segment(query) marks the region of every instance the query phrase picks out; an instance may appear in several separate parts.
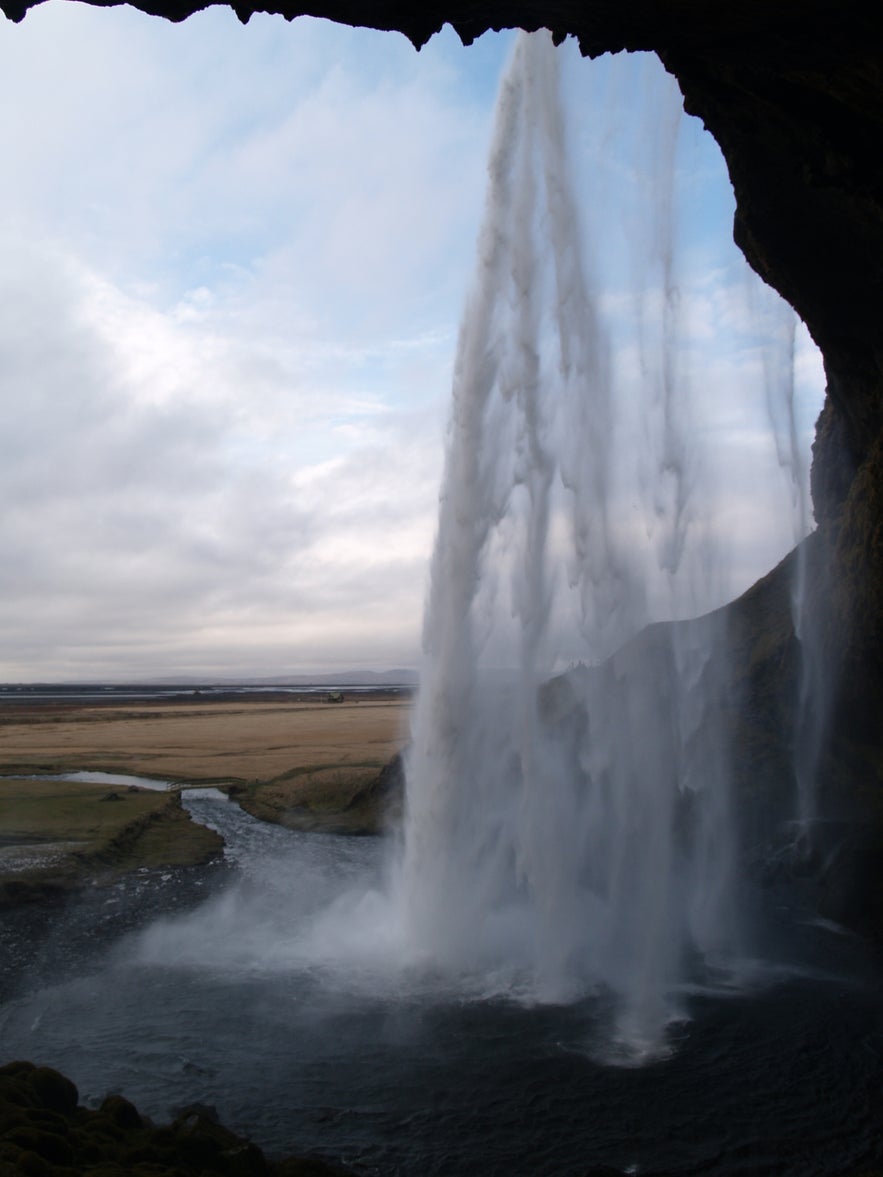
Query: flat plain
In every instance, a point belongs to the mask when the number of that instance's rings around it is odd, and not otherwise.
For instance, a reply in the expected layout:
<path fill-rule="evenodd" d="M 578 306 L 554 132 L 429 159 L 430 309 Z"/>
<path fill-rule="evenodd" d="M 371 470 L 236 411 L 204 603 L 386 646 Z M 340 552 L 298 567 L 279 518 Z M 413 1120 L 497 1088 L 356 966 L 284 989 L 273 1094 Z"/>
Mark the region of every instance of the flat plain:
<path fill-rule="evenodd" d="M 0 709 L 0 773 L 9 774 L 25 771 L 97 770 L 159 777 L 182 783 L 266 782 L 290 773 L 323 768 L 383 767 L 406 741 L 409 701 L 400 697 L 347 697 L 340 703 L 306 700 L 296 696 L 292 700 L 192 701 L 116 703 L 108 706 L 68 703 Z"/>

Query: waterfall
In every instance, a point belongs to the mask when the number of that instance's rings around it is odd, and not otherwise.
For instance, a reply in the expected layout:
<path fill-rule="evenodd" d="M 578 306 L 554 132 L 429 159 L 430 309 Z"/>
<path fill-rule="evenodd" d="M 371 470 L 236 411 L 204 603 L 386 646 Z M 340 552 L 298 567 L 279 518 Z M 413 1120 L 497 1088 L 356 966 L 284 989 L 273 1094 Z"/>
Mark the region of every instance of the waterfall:
<path fill-rule="evenodd" d="M 795 376 L 797 317 L 792 309 L 746 273 L 748 303 L 753 337 L 764 339 L 761 355 L 766 403 L 778 466 L 785 476 L 789 500 L 793 542 L 797 550 L 791 586 L 791 617 L 798 650 L 798 662 L 792 756 L 794 779 L 795 834 L 792 850 L 801 857 L 812 852 L 813 825 L 817 817 L 817 793 L 819 762 L 825 735 L 827 690 L 821 648 L 821 638 L 810 602 L 810 547 L 805 541 L 813 526 L 806 455 L 801 441 Z"/>
<path fill-rule="evenodd" d="M 433 969 L 483 977 L 486 986 L 549 1002 L 600 994 L 613 1010 L 608 1050 L 630 1059 L 664 1051 L 667 1025 L 682 1015 L 681 994 L 688 978 L 720 972 L 741 944 L 726 716 L 729 705 L 723 632 L 714 613 L 689 623 L 717 570 L 696 489 L 702 463 L 688 409 L 689 389 L 678 367 L 680 316 L 669 208 L 678 108 L 670 95 L 657 184 L 663 205 L 645 269 L 655 280 L 635 298 L 634 338 L 625 349 L 605 324 L 570 181 L 554 45 L 546 32 L 519 36 L 498 100 L 476 272 L 460 329 L 442 493 L 424 625 L 424 656 L 408 761 L 405 833 L 397 888 L 408 944 Z"/>

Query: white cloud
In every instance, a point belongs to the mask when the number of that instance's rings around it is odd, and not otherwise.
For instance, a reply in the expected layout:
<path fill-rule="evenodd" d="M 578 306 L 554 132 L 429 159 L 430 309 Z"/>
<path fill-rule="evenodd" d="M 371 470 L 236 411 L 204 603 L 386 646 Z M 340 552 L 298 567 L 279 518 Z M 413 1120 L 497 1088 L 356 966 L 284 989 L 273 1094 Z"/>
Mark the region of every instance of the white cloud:
<path fill-rule="evenodd" d="M 460 288 L 468 263 L 483 181 L 483 153 L 494 77 L 462 84 L 470 62 L 444 38 L 419 58 L 404 40 L 315 22 L 256 17 L 245 30 L 230 12 L 211 11 L 175 27 L 132 11 L 47 4 L 0 30 L 0 100 L 22 112 L 0 126 L 0 149 L 16 182 L 0 192 L 0 410 L 3 415 L 0 626 L 3 678 L 219 669 L 277 671 L 320 665 L 331 656 L 354 664 L 414 661 L 419 634 L 423 574 L 432 536 L 444 398 Z"/>
<path fill-rule="evenodd" d="M 4 552 L 0 614 L 6 678 L 90 672 L 94 664 L 125 675 L 133 641 L 158 644 L 166 671 L 202 668 L 206 640 L 237 650 L 267 627 L 276 635 L 266 668 L 281 672 L 303 665 L 305 634 L 314 659 L 331 601 L 338 612 L 333 630 L 338 645 L 349 636 L 354 664 L 360 662 L 366 604 L 371 602 L 374 624 L 398 637 L 390 650 L 412 660 L 419 625 L 420 571 L 428 556 L 438 464 L 435 416 L 412 411 L 408 435 L 401 420 L 373 402 L 332 390 L 320 411 L 321 389 L 288 389 L 285 365 L 262 372 L 261 339 L 250 355 L 247 339 L 229 340 L 212 334 L 212 325 L 165 316 L 82 267 L 20 247 L 8 250 L 0 288 L 0 357 L 5 405 L 0 488 L 6 507 L 0 520 L 0 547 Z M 311 461 L 309 443 L 298 436 L 302 420 L 308 432 L 333 432 L 336 458 Z M 117 642 L 122 660 L 113 667 L 89 650 Z M 35 631 L 40 633 L 41 661 L 34 661 Z M 152 662 L 141 649 L 136 670 Z"/>

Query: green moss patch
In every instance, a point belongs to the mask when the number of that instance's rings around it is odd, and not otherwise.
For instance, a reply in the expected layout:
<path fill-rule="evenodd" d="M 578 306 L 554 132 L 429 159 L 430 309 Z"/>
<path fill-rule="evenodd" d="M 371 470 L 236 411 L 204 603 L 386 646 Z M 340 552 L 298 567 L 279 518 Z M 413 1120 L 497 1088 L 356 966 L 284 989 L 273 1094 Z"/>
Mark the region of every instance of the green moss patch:
<path fill-rule="evenodd" d="M 235 787 L 229 790 L 231 797 L 245 810 L 259 819 L 276 823 L 292 829 L 343 834 L 378 834 L 384 832 L 401 811 L 403 788 L 401 758 L 397 756 L 384 767 L 373 764 L 340 764 L 294 770 L 266 783 L 256 782 L 244 787 Z"/>
<path fill-rule="evenodd" d="M 16 902 L 32 894 L 37 897 L 50 889 L 74 886 L 88 878 L 111 877 L 144 867 L 183 866 L 204 863 L 223 849 L 221 836 L 192 821 L 181 805 L 179 794 L 64 781 L 0 777 L 0 902 Z"/>
<path fill-rule="evenodd" d="M 37 1177 L 268 1177 L 344 1177 L 351 1171 L 312 1157 L 294 1157 L 272 1163 L 257 1146 L 221 1125 L 211 1110 L 199 1105 L 183 1109 L 169 1125 L 156 1126 L 121 1095 L 109 1095 L 95 1111 L 80 1106 L 77 1088 L 69 1079 L 52 1069 L 19 1060 L 0 1067 L 0 1174 L 22 1174 Z"/>

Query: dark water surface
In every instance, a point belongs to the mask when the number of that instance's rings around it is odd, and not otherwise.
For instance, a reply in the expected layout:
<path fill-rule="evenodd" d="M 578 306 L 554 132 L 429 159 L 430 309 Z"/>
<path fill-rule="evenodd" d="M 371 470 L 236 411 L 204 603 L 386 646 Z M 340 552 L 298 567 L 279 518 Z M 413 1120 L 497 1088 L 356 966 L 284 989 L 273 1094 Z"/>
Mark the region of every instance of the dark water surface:
<path fill-rule="evenodd" d="M 729 997 L 700 991 L 688 997 L 689 1020 L 673 1027 L 671 1056 L 633 1068 L 603 1065 L 597 1049 L 605 1012 L 600 998 L 563 1006 L 531 1006 L 498 997 L 483 999 L 382 969 L 384 948 L 371 906 L 351 899 L 349 914 L 377 950 L 370 964 L 344 968 L 326 926 L 312 918 L 350 888 L 355 893 L 381 878 L 380 846 L 374 840 L 297 835 L 252 821 L 226 802 L 193 793 L 188 804 L 225 832 L 235 879 L 190 912 L 172 913 L 79 961 L 45 953 L 21 974 L 18 992 L 0 1007 L 2 1057 L 24 1057 L 59 1067 L 74 1079 L 87 1102 L 119 1089 L 156 1119 L 188 1101 L 214 1105 L 224 1121 L 273 1153 L 311 1150 L 346 1162 L 365 1175 L 578 1174 L 599 1163 L 648 1174 L 841 1174 L 882 1157 L 883 1007 L 876 974 L 855 942 L 826 929 L 780 923 L 769 935 L 779 962 L 757 974 L 749 991 Z M 123 890 L 100 901 L 112 907 L 127 901 Z M 800 969 L 783 967 L 799 955 Z"/>

